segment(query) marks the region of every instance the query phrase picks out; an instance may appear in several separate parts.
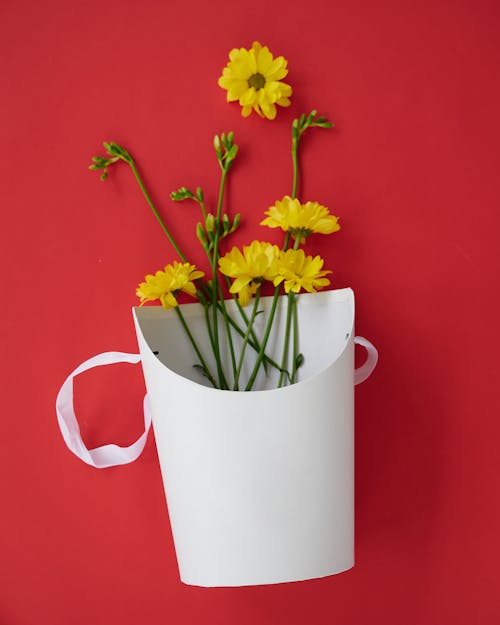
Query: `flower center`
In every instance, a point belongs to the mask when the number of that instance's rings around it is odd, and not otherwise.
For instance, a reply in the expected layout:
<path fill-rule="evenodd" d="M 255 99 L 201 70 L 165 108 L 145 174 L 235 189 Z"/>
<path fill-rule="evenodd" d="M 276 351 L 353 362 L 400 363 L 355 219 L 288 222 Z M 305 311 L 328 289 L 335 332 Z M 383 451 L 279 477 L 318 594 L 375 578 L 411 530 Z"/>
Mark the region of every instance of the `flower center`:
<path fill-rule="evenodd" d="M 254 73 L 248 80 L 248 82 L 249 86 L 255 88 L 257 91 L 264 87 L 266 82 L 265 78 L 262 74 L 258 73 Z"/>

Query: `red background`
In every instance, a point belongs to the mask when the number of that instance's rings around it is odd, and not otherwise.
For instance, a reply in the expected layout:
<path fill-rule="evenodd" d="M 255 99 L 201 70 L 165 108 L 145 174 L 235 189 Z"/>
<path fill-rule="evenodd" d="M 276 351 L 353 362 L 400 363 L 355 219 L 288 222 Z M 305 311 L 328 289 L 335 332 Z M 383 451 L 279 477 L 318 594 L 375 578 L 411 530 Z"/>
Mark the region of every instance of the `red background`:
<path fill-rule="evenodd" d="M 183 3 L 120 0 L 72 2 L 9 0 L 0 9 L 2 64 L 1 164 L 2 248 L 2 477 L 0 619 L 1 625 L 122 625 L 143 624 L 292 625 L 330 622 L 345 625 L 488 625 L 500 622 L 497 564 L 499 554 L 498 349 L 499 107 L 499 4 L 493 1 L 319 0 L 313 3 L 277 0 L 270 4 L 190 1 Z M 179 582 L 153 436 L 139 461 L 125 467 L 98 471 L 83 464 L 66 450 L 55 421 L 54 398 L 65 376 L 85 358 L 106 350 L 137 351 L 130 311 L 140 279 L 175 258 L 125 166 L 116 167 L 104 185 L 86 167 L 104 139 L 122 143 L 135 155 L 164 216 L 198 263 L 203 258 L 193 239 L 196 209 L 171 203 L 167 194 L 181 185 L 203 186 L 210 201 L 215 199 L 218 171 L 211 145 L 213 133 L 233 129 L 242 151 L 228 190 L 231 205 L 246 215 L 240 241 L 267 234 L 257 225 L 268 205 L 290 191 L 289 129 L 292 118 L 315 107 L 335 121 L 336 130 L 312 132 L 304 145 L 304 198 L 320 200 L 341 218 L 342 232 L 310 243 L 326 257 L 337 287 L 353 286 L 357 297 L 357 330 L 377 344 L 381 357 L 377 372 L 356 391 L 356 567 L 345 574 L 308 582 L 241 589 L 202 589 Z M 294 94 L 292 109 L 281 110 L 276 121 L 241 118 L 238 105 L 228 105 L 216 82 L 231 47 L 250 44 L 255 38 L 288 58 Z M 82 375 L 76 386 L 82 431 L 89 447 L 111 442 L 128 445 L 140 433 L 143 386 L 139 368 L 121 365 Z"/>

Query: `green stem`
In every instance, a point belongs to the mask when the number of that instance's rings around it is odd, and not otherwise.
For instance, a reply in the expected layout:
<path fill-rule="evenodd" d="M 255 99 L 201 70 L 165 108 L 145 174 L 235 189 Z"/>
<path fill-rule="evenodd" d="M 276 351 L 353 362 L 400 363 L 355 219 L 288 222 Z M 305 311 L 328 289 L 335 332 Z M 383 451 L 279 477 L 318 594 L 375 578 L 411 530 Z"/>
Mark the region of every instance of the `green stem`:
<path fill-rule="evenodd" d="M 254 321 L 258 310 L 258 306 L 260 298 L 260 288 L 256 293 L 252 311 L 245 335 L 243 341 L 241 348 L 240 356 L 236 373 L 234 385 L 233 390 L 235 391 L 239 390 L 239 379 L 246 349 L 252 330 Z"/>
<path fill-rule="evenodd" d="M 291 318 L 292 318 L 291 312 L 292 310 L 292 302 L 294 298 L 294 294 L 291 290 L 288 294 L 287 309 L 287 315 L 285 329 L 285 333 L 283 347 L 281 366 L 281 372 L 278 383 L 278 388 L 282 387 L 283 383 L 283 379 L 284 375 L 283 372 L 287 364 L 288 352 L 290 337 Z"/>
<path fill-rule="evenodd" d="M 240 303 L 237 295 L 233 293 L 232 296 L 236 306 L 245 324 L 245 327 L 248 327 L 249 323 L 248 317 Z M 252 326 L 250 336 L 257 347 L 256 348 L 257 353 L 260 349 L 259 342 L 257 337 Z M 231 283 L 229 277 L 224 276 L 228 289 L 230 289 Z M 263 365 L 267 376 L 267 369 L 268 359 L 264 358 Z M 253 342 L 250 342 L 250 346 L 254 347 Z"/>
<path fill-rule="evenodd" d="M 263 364 L 267 363 L 279 371 L 281 371 L 281 368 L 279 364 L 271 358 L 265 354 L 263 354 Z M 244 339 L 245 333 L 230 316 L 229 319 L 229 323 L 240 336 Z M 251 339 L 249 339 L 248 344 L 259 354 L 261 347 L 258 342 Z M 285 373 L 290 380 L 291 378 L 287 370 Z"/>
<path fill-rule="evenodd" d="M 299 352 L 299 334 L 298 325 L 297 302 L 295 296 L 292 303 L 293 323 L 293 357 L 292 368 L 291 383 L 294 384 L 296 380 L 297 368 L 297 360 Z"/>
<path fill-rule="evenodd" d="M 288 294 L 286 324 L 281 366 L 281 372 L 278 384 L 278 388 L 282 387 L 285 367 L 287 362 L 290 336 L 290 328 L 292 316 L 292 312 L 297 309 L 294 294 L 291 290 Z M 292 199 L 296 199 L 297 191 L 299 172 L 298 161 L 298 149 L 300 138 L 300 132 L 297 130 L 296 136 L 292 127 L 292 157 L 293 171 L 292 194 Z M 283 248 L 286 252 L 289 246 L 291 233 L 287 231 Z M 294 351 L 294 359 L 292 366 L 292 370 L 291 383 L 293 383 L 296 369 L 296 355 Z M 296 250 L 300 245 L 300 237 L 296 237 L 293 249 Z M 294 325 L 294 350 L 295 350 L 298 339 Z"/>
<path fill-rule="evenodd" d="M 275 290 L 270 313 L 269 314 L 264 336 L 262 341 L 255 365 L 249 380 L 245 389 L 247 391 L 251 390 L 255 381 L 260 365 L 262 361 L 269 337 L 275 314 L 280 291 L 280 286 L 277 286 Z"/>
<path fill-rule="evenodd" d="M 219 233 L 220 216 L 222 211 L 223 197 L 227 173 L 227 170 L 223 167 L 219 191 L 217 211 L 215 222 L 215 233 L 211 268 L 212 270 L 211 301 L 213 314 L 212 319 L 215 353 L 218 375 L 222 388 L 228 389 L 228 385 L 223 372 L 220 354 L 220 348 L 218 328 L 217 306 L 218 294 L 220 288 L 218 279 L 217 266 L 218 257 Z M 223 312 L 225 308 L 222 300 L 221 304 Z"/>
<path fill-rule="evenodd" d="M 221 306 L 224 323 L 225 327 L 226 335 L 228 338 L 228 343 L 233 371 L 234 378 L 236 378 L 237 370 L 235 353 L 229 321 L 229 316 L 224 302 L 222 290 L 218 282 L 218 290 L 219 300 L 222 304 Z"/>
<path fill-rule="evenodd" d="M 175 306 L 175 310 L 180 321 L 199 359 L 202 368 L 206 376 L 210 381 L 214 387 L 214 388 L 218 388 L 215 379 L 210 372 L 208 367 L 188 326 L 179 306 Z"/>
<path fill-rule="evenodd" d="M 154 205 L 150 196 L 139 174 L 134 162 L 131 158 L 130 161 L 127 161 L 130 166 L 140 188 L 148 204 L 152 210 L 158 222 L 175 250 L 183 262 L 187 262 L 187 258 L 182 252 L 169 231 Z"/>
<path fill-rule="evenodd" d="M 283 251 L 285 251 L 287 250 L 289 246 L 289 243 L 291 236 L 290 230 L 286 232 L 284 243 L 283 246 Z"/>
<path fill-rule="evenodd" d="M 211 324 L 210 325 L 209 310 L 209 306 L 207 305 L 205 306 L 204 307 L 204 315 L 207 331 L 212 349 L 212 350 L 215 355 L 215 348 L 214 341 Z"/>
<path fill-rule="evenodd" d="M 292 154 L 293 172 L 292 195 L 292 199 L 295 199 L 297 197 L 298 175 L 299 175 L 298 168 L 298 147 L 299 139 L 292 138 Z"/>

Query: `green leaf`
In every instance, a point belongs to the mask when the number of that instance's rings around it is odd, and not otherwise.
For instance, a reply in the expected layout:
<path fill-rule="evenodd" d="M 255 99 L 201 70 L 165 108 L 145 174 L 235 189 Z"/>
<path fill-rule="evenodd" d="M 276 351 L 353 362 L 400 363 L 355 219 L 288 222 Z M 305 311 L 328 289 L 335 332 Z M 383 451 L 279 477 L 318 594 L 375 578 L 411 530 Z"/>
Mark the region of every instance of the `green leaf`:
<path fill-rule="evenodd" d="M 303 365 L 305 359 L 303 354 L 301 353 L 299 353 L 296 358 L 295 364 L 295 368 L 298 369 Z"/>
<path fill-rule="evenodd" d="M 210 379 L 210 377 L 207 373 L 205 369 L 202 365 L 198 364 L 194 364 L 193 367 L 194 368 L 198 370 L 203 376 L 209 379 Z"/>

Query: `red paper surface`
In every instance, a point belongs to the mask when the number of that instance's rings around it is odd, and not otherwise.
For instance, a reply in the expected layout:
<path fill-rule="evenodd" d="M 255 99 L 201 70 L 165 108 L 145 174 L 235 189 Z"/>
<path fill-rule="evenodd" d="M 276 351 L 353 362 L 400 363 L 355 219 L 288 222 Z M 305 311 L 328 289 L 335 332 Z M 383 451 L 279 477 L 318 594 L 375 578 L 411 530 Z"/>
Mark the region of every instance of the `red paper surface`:
<path fill-rule="evenodd" d="M 144 624 L 283 625 L 334 623 L 345 625 L 489 625 L 500 621 L 497 562 L 499 557 L 498 366 L 499 92 L 499 4 L 491 1 L 433 2 L 383 1 L 247 4 L 226 2 L 68 2 L 21 0 L 0 7 L 2 66 L 1 130 L 2 282 L 2 476 L 0 620 L 1 625 L 129 625 Z M 55 396 L 66 375 L 84 359 L 106 350 L 136 351 L 130 308 L 136 304 L 135 287 L 142 277 L 175 258 L 125 166 L 117 167 L 104 184 L 86 167 L 104 139 L 123 143 L 135 156 L 163 215 L 196 263 L 204 259 L 192 233 L 198 217 L 195 207 L 172 204 L 167 195 L 181 185 L 204 187 L 208 201 L 216 201 L 218 170 L 211 145 L 214 132 L 234 130 L 241 151 L 229 187 L 230 210 L 243 212 L 245 223 L 235 242 L 273 234 L 257 226 L 266 207 L 291 190 L 290 120 L 314 107 L 335 121 L 336 130 L 312 132 L 304 144 L 302 198 L 324 202 L 341 219 L 342 231 L 332 237 L 311 239 L 309 250 L 323 254 L 337 287 L 353 286 L 357 299 L 357 330 L 380 348 L 380 363 L 373 377 L 356 390 L 356 568 L 344 574 L 310 582 L 240 589 L 199 589 L 180 584 L 153 437 L 139 460 L 130 466 L 98 471 L 81 463 L 65 449 L 55 418 Z M 140 434 L 143 385 L 139 367 L 122 365 L 86 374 L 78 381 L 76 406 L 87 445 L 131 442 Z M 249 46 L 255 38 L 288 58 L 294 106 L 280 111 L 277 120 L 243 119 L 216 83 L 231 47 Z"/>

